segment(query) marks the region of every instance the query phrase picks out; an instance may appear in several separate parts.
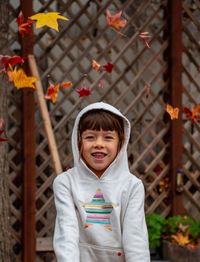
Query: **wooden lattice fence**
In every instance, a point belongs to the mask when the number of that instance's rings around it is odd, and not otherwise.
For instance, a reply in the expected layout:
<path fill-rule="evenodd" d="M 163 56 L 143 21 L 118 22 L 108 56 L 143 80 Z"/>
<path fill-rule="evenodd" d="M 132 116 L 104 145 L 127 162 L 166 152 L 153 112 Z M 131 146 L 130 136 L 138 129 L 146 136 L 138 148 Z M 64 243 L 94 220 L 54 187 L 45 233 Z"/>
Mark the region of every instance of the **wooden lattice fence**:
<path fill-rule="evenodd" d="M 130 167 L 131 171 L 143 180 L 146 188 L 146 201 L 145 208 L 147 213 L 157 212 L 167 216 L 171 211 L 171 202 L 169 196 L 171 185 L 170 181 L 171 177 L 170 144 L 171 121 L 165 113 L 166 94 L 170 93 L 169 85 L 170 81 L 169 66 L 170 39 L 169 26 L 169 1 L 155 0 L 122 0 L 102 1 L 72 0 L 46 1 L 38 0 L 33 2 L 33 13 L 56 11 L 69 18 L 69 21 L 59 21 L 59 33 L 45 27 L 35 31 L 34 53 L 45 93 L 48 83 L 49 75 L 52 82 L 73 81 L 73 88 L 60 91 L 57 104 L 47 103 L 63 171 L 72 165 L 70 138 L 74 120 L 79 110 L 89 103 L 100 101 L 109 102 L 121 110 L 131 120 L 132 132 L 128 150 Z M 54 169 L 40 110 L 38 104 L 37 96 L 35 95 L 36 150 L 35 154 L 36 168 L 36 187 L 35 198 L 36 212 L 35 216 L 37 244 L 37 261 L 53 261 L 53 255 L 40 252 L 49 249 L 48 240 L 52 237 L 54 225 L 55 213 L 52 190 L 52 183 L 56 174 Z M 9 141 L 8 158 L 10 170 L 9 177 L 13 245 L 17 260 L 21 261 L 22 247 L 22 217 L 23 195 L 22 171 L 23 165 L 21 135 L 23 111 L 20 91 L 11 90 L 9 96 L 8 112 L 9 116 L 8 121 L 9 125 L 8 132 Z M 200 102 L 199 88 L 199 29 L 200 23 L 199 19 L 200 7 L 198 1 L 186 1 L 182 2 L 182 31 L 177 32 L 182 35 L 183 49 L 181 53 L 182 57 L 182 82 L 183 88 L 182 103 L 190 107 Z M 183 146 L 182 167 L 183 171 L 181 189 L 184 199 L 184 208 L 196 218 L 199 218 L 200 204 L 200 144 L 199 123 L 193 125 L 181 113 L 183 130 Z M 21 8 L 19 1 L 10 0 L 10 13 L 8 17 L 10 24 L 9 40 L 10 54 L 22 53 L 15 20 Z M 123 31 L 124 37 L 107 26 L 105 18 L 105 11 L 108 7 L 113 12 L 123 9 L 123 16 L 129 21 Z M 91 66 L 92 58 L 102 64 L 112 61 L 114 65 L 112 74 L 95 72 Z M 83 85 L 85 80 L 86 85 L 92 88 L 91 96 L 80 98 L 75 90 Z M 139 37 L 139 32 L 149 31 L 151 37 L 150 42 L 151 48 L 147 48 Z M 151 85 L 151 94 L 147 96 L 147 87 Z"/>

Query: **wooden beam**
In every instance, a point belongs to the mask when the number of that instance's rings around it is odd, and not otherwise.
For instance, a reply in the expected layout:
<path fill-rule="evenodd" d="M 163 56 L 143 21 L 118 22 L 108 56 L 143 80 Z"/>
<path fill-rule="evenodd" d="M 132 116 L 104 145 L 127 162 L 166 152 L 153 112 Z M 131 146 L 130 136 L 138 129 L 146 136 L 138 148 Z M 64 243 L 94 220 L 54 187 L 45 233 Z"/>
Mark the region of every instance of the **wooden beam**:
<path fill-rule="evenodd" d="M 62 169 L 61 161 L 60 160 L 59 155 L 53 130 L 51 123 L 50 117 L 48 111 L 47 105 L 45 100 L 44 95 L 43 89 L 39 74 L 38 69 L 34 55 L 28 55 L 28 59 L 29 65 L 32 75 L 33 75 L 38 78 L 38 80 L 35 85 L 36 85 L 36 92 L 39 106 L 43 122 L 44 122 L 44 126 L 47 137 L 48 143 L 49 146 L 53 164 L 56 175 L 60 174 L 63 170 Z"/>
<path fill-rule="evenodd" d="M 35 254 L 36 244 L 36 238 L 35 215 L 36 211 L 35 204 L 36 177 L 35 160 L 35 110 L 34 89 L 27 88 L 22 90 L 23 110 L 23 262 L 35 262 L 36 260 Z M 21 38 L 22 52 L 22 57 L 27 58 L 28 54 L 33 54 L 33 34 L 28 34 Z M 32 0 L 21 0 L 21 9 L 25 19 L 32 15 Z M 24 69 L 29 76 L 30 73 L 27 61 L 25 62 Z"/>
<path fill-rule="evenodd" d="M 170 100 L 173 107 L 177 107 L 180 109 L 179 118 L 180 119 L 171 121 L 171 131 L 170 129 L 171 137 L 171 150 L 170 154 L 171 168 L 171 180 L 172 186 L 171 190 L 172 210 L 172 214 L 184 214 L 183 201 L 183 197 L 182 193 L 177 191 L 177 170 L 182 167 L 183 144 L 182 138 L 183 130 L 183 124 L 181 115 L 182 107 L 182 95 L 183 91 L 181 78 L 182 78 L 182 0 L 169 0 L 169 8 L 168 13 L 169 17 L 170 37 L 170 54 L 169 61 L 170 83 Z"/>

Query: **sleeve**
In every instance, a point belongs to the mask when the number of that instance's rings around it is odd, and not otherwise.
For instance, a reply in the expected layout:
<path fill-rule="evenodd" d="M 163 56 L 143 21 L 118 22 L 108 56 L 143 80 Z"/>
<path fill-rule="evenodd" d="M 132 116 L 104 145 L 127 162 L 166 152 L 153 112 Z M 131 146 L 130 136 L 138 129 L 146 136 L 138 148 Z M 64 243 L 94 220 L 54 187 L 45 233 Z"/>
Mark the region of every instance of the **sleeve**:
<path fill-rule="evenodd" d="M 79 253 L 79 230 L 77 217 L 74 204 L 71 193 L 67 184 L 68 181 L 60 174 L 54 181 L 53 186 L 55 205 L 57 214 L 56 217 L 55 227 L 53 241 L 53 245 L 55 254 L 58 262 L 80 262 Z"/>
<path fill-rule="evenodd" d="M 128 201 L 123 223 L 123 245 L 125 256 L 126 262 L 150 262 L 150 256 L 148 239 L 148 235 L 144 211 L 144 187 L 142 181 L 140 181 L 133 187 Z"/>

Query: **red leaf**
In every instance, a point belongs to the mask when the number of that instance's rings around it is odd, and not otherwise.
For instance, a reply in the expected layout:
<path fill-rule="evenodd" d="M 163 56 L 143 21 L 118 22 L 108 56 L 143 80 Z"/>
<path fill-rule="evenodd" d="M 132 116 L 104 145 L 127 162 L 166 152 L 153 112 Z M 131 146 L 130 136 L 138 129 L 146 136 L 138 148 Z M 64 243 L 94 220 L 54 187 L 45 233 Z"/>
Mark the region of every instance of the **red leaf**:
<path fill-rule="evenodd" d="M 79 89 L 76 89 L 76 91 L 79 95 L 81 97 L 85 96 L 89 96 L 91 93 L 91 88 L 89 88 L 84 86 Z"/>
<path fill-rule="evenodd" d="M 56 103 L 58 95 L 58 93 L 60 88 L 60 84 L 55 84 L 57 85 L 50 84 L 47 89 L 47 92 L 44 97 L 45 97 L 45 99 L 50 100 L 53 102 L 51 103 Z"/>
<path fill-rule="evenodd" d="M 187 118 L 191 120 L 194 125 L 196 122 L 195 123 L 195 119 L 200 119 L 200 114 L 197 113 L 200 111 L 200 104 L 196 104 L 198 105 L 195 105 L 193 109 L 191 111 L 188 107 L 184 107 L 183 110 L 184 114 L 185 113 Z"/>
<path fill-rule="evenodd" d="M 187 118 L 191 119 L 192 117 L 192 112 L 188 107 L 184 107 L 183 110 L 186 115 Z"/>
<path fill-rule="evenodd" d="M 113 64 L 109 62 L 108 63 L 102 66 L 106 72 L 111 73 L 113 68 Z"/>
<path fill-rule="evenodd" d="M 7 71 L 10 65 L 12 67 L 18 64 L 22 64 L 24 63 L 24 59 L 22 57 L 18 56 L 9 56 L 7 55 L 3 56 L 5 55 L 0 55 L 0 64 L 1 64 L 5 67 L 5 71 Z"/>
<path fill-rule="evenodd" d="M 34 21 L 30 19 L 27 19 L 25 23 L 24 18 L 22 11 L 21 10 L 17 18 L 17 21 L 19 29 L 19 33 L 23 36 L 26 34 L 31 33 L 32 31 L 31 26 Z"/>

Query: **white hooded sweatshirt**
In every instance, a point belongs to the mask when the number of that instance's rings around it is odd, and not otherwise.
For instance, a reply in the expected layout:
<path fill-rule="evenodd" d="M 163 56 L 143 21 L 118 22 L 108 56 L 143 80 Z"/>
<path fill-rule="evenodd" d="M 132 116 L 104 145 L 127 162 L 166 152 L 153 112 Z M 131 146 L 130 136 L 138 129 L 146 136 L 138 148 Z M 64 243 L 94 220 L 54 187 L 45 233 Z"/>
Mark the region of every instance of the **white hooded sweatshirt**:
<path fill-rule="evenodd" d="M 78 115 L 75 122 L 72 137 L 72 145 L 74 161 L 74 167 L 56 177 L 53 184 L 54 195 L 57 214 L 55 228 L 53 245 L 58 262 L 150 262 L 148 237 L 144 213 L 144 188 L 141 180 L 131 174 L 128 167 L 127 152 L 127 145 L 129 140 L 130 130 L 130 122 L 117 109 L 110 105 L 102 102 L 91 104 L 83 109 Z M 88 111 L 94 109 L 102 109 L 107 110 L 123 118 L 125 134 L 125 141 L 121 149 L 116 158 L 104 172 L 101 177 L 96 176 L 87 166 L 81 158 L 79 154 L 78 143 L 78 126 L 81 116 Z"/>

